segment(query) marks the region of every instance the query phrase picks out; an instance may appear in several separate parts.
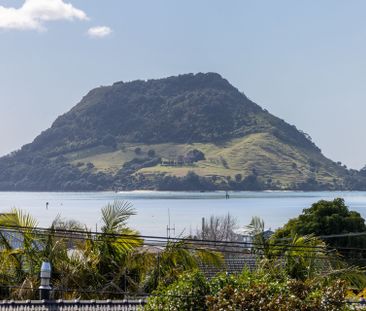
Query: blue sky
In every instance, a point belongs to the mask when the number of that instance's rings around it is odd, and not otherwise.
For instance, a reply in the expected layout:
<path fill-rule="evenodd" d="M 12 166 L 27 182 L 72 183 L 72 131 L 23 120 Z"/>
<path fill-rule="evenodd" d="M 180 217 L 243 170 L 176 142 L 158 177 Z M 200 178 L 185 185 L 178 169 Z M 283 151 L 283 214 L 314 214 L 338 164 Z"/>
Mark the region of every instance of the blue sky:
<path fill-rule="evenodd" d="M 218 72 L 258 104 L 309 134 L 325 155 L 336 161 L 341 161 L 350 167 L 361 168 L 366 162 L 366 146 L 364 142 L 366 104 L 366 1 L 313 0 L 305 1 L 267 0 L 239 1 L 191 0 L 180 1 L 154 0 L 107 0 L 28 0 L 26 7 L 23 1 L 0 0 L 0 131 L 1 135 L 0 154 L 5 154 L 29 142 L 43 130 L 50 126 L 56 117 L 70 109 L 92 88 L 122 80 L 157 78 L 189 72 Z M 62 7 L 60 3 L 73 5 Z"/>

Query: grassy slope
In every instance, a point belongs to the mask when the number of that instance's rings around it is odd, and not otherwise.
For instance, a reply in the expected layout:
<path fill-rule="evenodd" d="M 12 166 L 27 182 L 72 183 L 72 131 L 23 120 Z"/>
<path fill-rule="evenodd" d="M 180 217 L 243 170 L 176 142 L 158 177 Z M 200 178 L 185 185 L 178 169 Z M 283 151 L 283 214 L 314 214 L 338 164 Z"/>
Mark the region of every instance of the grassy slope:
<path fill-rule="evenodd" d="M 174 158 L 180 155 L 185 155 L 189 150 L 198 149 L 204 152 L 206 160 L 198 162 L 191 166 L 176 167 L 158 166 L 141 169 L 139 173 L 147 174 L 164 173 L 183 177 L 190 170 L 202 176 L 234 176 L 240 173 L 244 177 L 251 174 L 254 168 L 259 176 L 265 179 L 271 178 L 274 182 L 278 181 L 283 185 L 305 181 L 309 178 L 316 177 L 318 181 L 331 183 L 340 176 L 344 175 L 344 170 L 317 152 L 310 152 L 285 144 L 269 133 L 256 133 L 237 139 L 232 140 L 223 145 L 197 143 L 189 144 L 162 144 L 148 145 L 126 144 L 119 150 L 111 152 L 100 150 L 90 150 L 81 154 L 69 154 L 70 158 L 74 164 L 81 162 L 85 163 L 90 162 L 94 164 L 96 171 L 103 171 L 111 173 L 115 173 L 125 162 L 137 157 L 133 150 L 139 146 L 142 150 L 142 157 L 146 157 L 149 149 L 154 149 L 157 155 L 165 159 Z"/>

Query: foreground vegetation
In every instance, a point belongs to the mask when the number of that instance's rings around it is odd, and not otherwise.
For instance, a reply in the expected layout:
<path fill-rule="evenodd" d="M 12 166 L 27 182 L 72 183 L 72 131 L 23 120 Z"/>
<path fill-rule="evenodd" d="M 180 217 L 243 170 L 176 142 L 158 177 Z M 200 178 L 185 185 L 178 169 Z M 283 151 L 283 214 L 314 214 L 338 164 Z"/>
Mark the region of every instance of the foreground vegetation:
<path fill-rule="evenodd" d="M 153 246 L 149 239 L 143 239 L 138 233 L 127 226 L 128 218 L 135 214 L 130 204 L 125 202 L 115 202 L 104 207 L 101 213 L 102 226 L 100 233 L 92 232 L 76 221 L 67 221 L 57 218 L 49 229 L 37 229 L 37 220 L 15 208 L 9 213 L 0 215 L 0 299 L 38 299 L 39 276 L 41 261 L 46 260 L 51 262 L 53 270 L 52 276 L 53 298 L 73 299 L 78 298 L 85 299 L 122 298 L 148 296 L 145 310 L 276 310 L 280 311 L 301 310 L 313 311 L 318 310 L 350 310 L 359 304 L 350 304 L 349 299 L 358 303 L 366 284 L 366 277 L 363 268 L 363 245 L 355 254 L 357 244 L 330 243 L 310 234 L 299 234 L 299 228 L 317 228 L 315 234 L 321 236 L 327 233 L 337 233 L 341 227 L 344 233 L 364 230 L 365 223 L 358 213 L 349 212 L 342 199 L 331 201 L 319 201 L 270 237 L 264 235 L 264 222 L 255 216 L 247 228 L 252 238 L 252 245 L 244 247 L 233 230 L 235 226 L 235 220 L 229 216 L 224 218 L 212 218 L 196 235 L 186 239 L 177 239 L 165 241 L 164 245 Z M 202 267 L 215 267 L 225 271 L 225 262 L 230 256 L 253 257 L 257 259 L 254 267 L 243 265 L 243 271 L 230 275 L 221 272 L 211 279 L 206 276 Z M 341 253 L 351 245 L 353 250 L 352 257 Z M 350 260 L 358 254 L 357 262 Z M 356 243 L 362 242 L 359 236 Z"/>
<path fill-rule="evenodd" d="M 255 272 L 245 271 L 239 276 L 222 274 L 208 281 L 199 271 L 182 274 L 176 282 L 166 287 L 159 288 L 149 299 L 145 309 L 149 311 L 158 310 L 191 310 L 200 311 L 239 310 L 286 311 L 301 310 L 314 311 L 325 310 L 330 311 L 353 310 L 346 302 L 346 283 L 339 280 L 330 280 L 314 279 L 303 281 L 289 278 L 282 268 L 272 272 L 267 268 L 259 268 Z"/>
<path fill-rule="evenodd" d="M 27 299 L 38 299 L 39 275 L 42 261 L 49 261 L 52 266 L 53 297 L 66 299 L 77 298 L 122 298 L 132 295 L 145 296 L 146 292 L 150 292 L 156 288 L 160 282 L 173 282 L 184 271 L 198 268 L 199 263 L 218 265 L 222 264 L 222 257 L 219 253 L 197 248 L 193 249 L 187 248 L 185 242 L 169 242 L 163 247 L 147 247 L 145 242 L 136 231 L 131 230 L 126 224 L 127 220 L 134 212 L 129 203 L 123 202 L 115 202 L 103 208 L 101 218 L 103 225 L 100 233 L 96 234 L 75 221 L 67 221 L 57 218 L 49 229 L 45 230 L 37 229 L 37 221 L 28 214 L 16 209 L 11 210 L 10 213 L 0 215 L 0 298 Z"/>

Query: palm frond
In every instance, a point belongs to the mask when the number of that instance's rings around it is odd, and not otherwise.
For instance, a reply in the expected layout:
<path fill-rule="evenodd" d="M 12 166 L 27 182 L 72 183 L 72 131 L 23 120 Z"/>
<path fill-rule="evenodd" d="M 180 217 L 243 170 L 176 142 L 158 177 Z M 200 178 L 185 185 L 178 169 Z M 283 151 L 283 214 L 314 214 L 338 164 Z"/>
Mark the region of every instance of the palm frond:
<path fill-rule="evenodd" d="M 12 208 L 10 212 L 0 215 L 0 225 L 4 226 L 13 227 L 30 228 L 34 228 L 36 227 L 38 223 L 36 219 L 32 217 L 29 213 L 26 213 L 21 210 L 16 208 Z"/>
<path fill-rule="evenodd" d="M 224 257 L 222 253 L 220 252 L 213 251 L 202 249 L 200 249 L 195 251 L 195 255 L 200 262 L 206 265 L 213 265 L 211 266 L 219 267 L 223 266 L 224 262 Z"/>
<path fill-rule="evenodd" d="M 119 233 L 127 224 L 127 220 L 132 216 L 136 214 L 135 210 L 133 208 L 131 203 L 126 201 L 117 201 L 117 200 L 112 203 L 108 203 L 102 210 L 102 220 L 103 224 L 102 228 L 102 232 L 107 233 Z"/>
<path fill-rule="evenodd" d="M 264 232 L 264 222 L 260 217 L 256 216 L 252 217 L 250 224 L 246 226 L 246 228 L 248 231 L 250 235 L 255 236 Z"/>

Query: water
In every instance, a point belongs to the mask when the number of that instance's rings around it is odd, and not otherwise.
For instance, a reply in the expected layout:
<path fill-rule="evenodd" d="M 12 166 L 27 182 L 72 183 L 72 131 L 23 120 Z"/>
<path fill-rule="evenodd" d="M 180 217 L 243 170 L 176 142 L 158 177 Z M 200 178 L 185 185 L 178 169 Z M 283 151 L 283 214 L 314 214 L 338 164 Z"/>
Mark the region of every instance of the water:
<path fill-rule="evenodd" d="M 200 225 L 202 217 L 208 217 L 212 215 L 220 216 L 229 213 L 238 220 L 239 225 L 243 226 L 249 223 L 252 216 L 258 216 L 264 219 L 266 227 L 274 229 L 280 227 L 291 218 L 296 216 L 305 208 L 309 207 L 313 203 L 321 199 L 331 200 L 337 197 L 343 197 L 350 208 L 359 212 L 366 219 L 366 192 L 230 192 L 230 199 L 226 201 L 224 192 L 203 193 L 191 192 L 159 192 L 136 191 L 119 193 L 109 192 L 74 193 L 0 192 L 0 212 L 9 211 L 11 207 L 17 207 L 32 214 L 39 222 L 39 226 L 47 227 L 58 214 L 67 219 L 74 219 L 86 224 L 90 229 L 100 228 L 100 209 L 109 202 L 116 200 L 127 200 L 131 202 L 136 210 L 137 215 L 130 218 L 129 225 L 144 235 L 151 235 L 166 236 L 166 229 L 168 222 L 168 211 L 170 211 L 171 227 L 175 226 L 177 235 L 193 233 Z M 48 209 L 46 209 L 46 202 L 49 202 Z"/>

